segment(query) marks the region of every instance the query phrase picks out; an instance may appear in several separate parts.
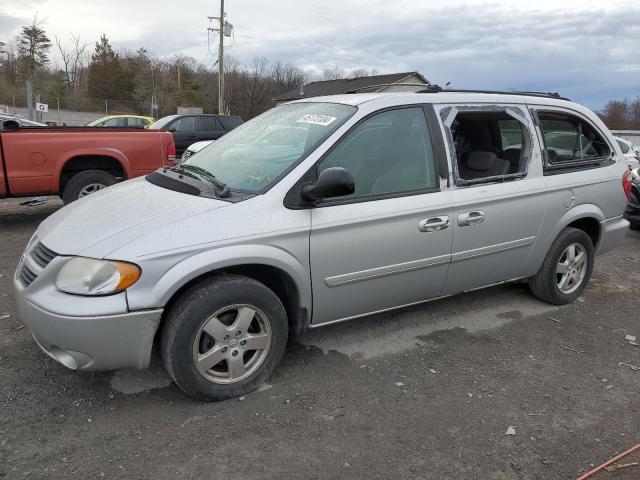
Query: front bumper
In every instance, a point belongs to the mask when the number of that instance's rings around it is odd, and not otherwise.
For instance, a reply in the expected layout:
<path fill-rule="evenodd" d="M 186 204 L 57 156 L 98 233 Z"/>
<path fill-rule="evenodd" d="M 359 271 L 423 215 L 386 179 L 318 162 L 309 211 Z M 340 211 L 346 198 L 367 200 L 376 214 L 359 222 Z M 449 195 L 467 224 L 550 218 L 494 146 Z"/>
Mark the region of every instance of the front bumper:
<path fill-rule="evenodd" d="M 146 368 L 149 363 L 154 337 L 162 316 L 162 309 L 129 311 L 125 293 L 99 297 L 88 297 L 66 294 L 55 289 L 55 278 L 59 270 L 71 257 L 60 256 L 49 250 L 38 250 L 37 242 L 31 241 L 19 265 L 14 278 L 15 296 L 21 319 L 31 332 L 38 345 L 52 358 L 71 369 L 82 370 L 106 370 L 128 368 Z"/>
<path fill-rule="evenodd" d="M 50 357 L 69 368 L 82 371 L 133 368 L 142 369 L 148 367 L 150 359 L 154 336 L 161 318 L 162 310 L 143 311 L 117 315 L 82 317 L 65 316 L 49 312 L 31 303 L 21 295 L 17 295 L 18 310 L 24 323 L 28 327 L 37 343 Z"/>

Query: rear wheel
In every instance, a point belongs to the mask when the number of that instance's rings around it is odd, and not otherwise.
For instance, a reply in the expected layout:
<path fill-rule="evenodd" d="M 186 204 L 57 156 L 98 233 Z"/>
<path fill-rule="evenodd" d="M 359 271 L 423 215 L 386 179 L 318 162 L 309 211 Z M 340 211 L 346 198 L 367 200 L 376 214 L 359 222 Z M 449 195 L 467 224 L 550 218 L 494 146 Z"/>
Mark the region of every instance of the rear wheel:
<path fill-rule="evenodd" d="M 532 292 L 535 296 L 551 304 L 562 305 L 572 302 L 583 292 L 592 274 L 594 258 L 594 247 L 591 239 L 584 231 L 573 228 L 566 228 L 558 236 L 552 244 L 538 273 L 529 279 L 529 285 Z"/>
<path fill-rule="evenodd" d="M 193 398 L 206 401 L 214 401 L 237 397 L 252 391 L 269 378 L 282 358 L 287 343 L 288 327 L 285 309 L 278 297 L 263 284 L 252 279 L 237 275 L 223 275 L 197 284 L 180 297 L 168 313 L 162 335 L 162 353 L 166 369 L 179 387 Z"/>
<path fill-rule="evenodd" d="M 68 204 L 78 199 L 96 192 L 102 189 L 115 184 L 117 181 L 114 176 L 105 171 L 99 170 L 86 170 L 78 173 L 69 179 L 64 188 L 62 198 L 64 203 Z"/>

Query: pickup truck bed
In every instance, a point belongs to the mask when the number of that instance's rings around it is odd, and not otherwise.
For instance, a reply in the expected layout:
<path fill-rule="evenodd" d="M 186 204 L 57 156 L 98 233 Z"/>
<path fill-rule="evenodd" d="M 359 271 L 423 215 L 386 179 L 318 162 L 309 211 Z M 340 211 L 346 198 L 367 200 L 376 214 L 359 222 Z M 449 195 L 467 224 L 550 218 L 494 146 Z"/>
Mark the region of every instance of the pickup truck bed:
<path fill-rule="evenodd" d="M 175 146 L 171 133 L 165 131 L 130 128 L 55 127 L 14 128 L 0 132 L 0 197 L 21 197 L 39 195 L 60 195 L 66 203 L 122 180 L 146 174 L 163 166 L 172 166 L 175 156 Z"/>

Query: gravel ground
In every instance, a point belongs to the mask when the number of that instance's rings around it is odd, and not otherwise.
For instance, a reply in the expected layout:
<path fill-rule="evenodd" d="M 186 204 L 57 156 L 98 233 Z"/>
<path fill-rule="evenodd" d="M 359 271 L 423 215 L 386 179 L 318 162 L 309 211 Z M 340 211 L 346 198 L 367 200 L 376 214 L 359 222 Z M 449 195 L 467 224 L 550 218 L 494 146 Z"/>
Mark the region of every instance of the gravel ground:
<path fill-rule="evenodd" d="M 60 206 L 54 200 L 31 208 L 0 200 L 0 319 L 0 350 L 0 478 L 89 478 L 360 479 L 572 479 L 639 442 L 638 388 L 640 376 L 640 348 L 623 340 L 626 334 L 640 336 L 638 290 L 640 275 L 640 234 L 631 231 L 620 249 L 597 258 L 593 279 L 583 297 L 572 305 L 556 308 L 532 299 L 524 285 L 491 288 L 404 310 L 310 331 L 299 344 L 290 348 L 271 382 L 242 400 L 205 404 L 189 400 L 167 377 L 156 357 L 149 370 L 81 374 L 65 369 L 40 352 L 15 310 L 11 280 L 19 255 L 39 222 Z M 640 466 L 592 478 L 640 479 Z M 512 426 L 516 435 L 504 434 Z"/>

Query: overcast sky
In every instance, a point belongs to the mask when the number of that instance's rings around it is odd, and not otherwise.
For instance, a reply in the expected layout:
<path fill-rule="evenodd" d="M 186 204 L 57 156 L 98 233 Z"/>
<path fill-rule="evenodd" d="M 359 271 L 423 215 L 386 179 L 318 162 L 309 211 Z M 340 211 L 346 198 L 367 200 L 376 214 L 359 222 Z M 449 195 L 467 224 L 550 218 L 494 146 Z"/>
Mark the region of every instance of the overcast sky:
<path fill-rule="evenodd" d="M 607 100 L 614 98 L 635 98 L 640 96 L 640 1 L 553 0 L 485 2 L 470 0 L 321 0 L 226 0 L 227 19 L 236 27 L 228 52 L 242 63 L 249 63 L 256 55 L 317 71 L 337 66 L 347 69 L 374 68 L 383 73 L 417 70 L 434 83 L 461 88 L 541 90 L 559 92 L 595 109 L 601 108 Z M 93 43 L 103 31 L 117 48 L 137 49 L 141 45 L 157 56 L 188 55 L 210 65 L 215 61 L 216 45 L 213 38 L 210 54 L 207 47 L 207 16 L 216 15 L 219 8 L 218 0 L 1 0 L 0 5 L 0 41 L 8 41 L 37 14 L 46 20 L 44 26 L 52 39 L 56 36 L 67 39 L 72 32 Z"/>

